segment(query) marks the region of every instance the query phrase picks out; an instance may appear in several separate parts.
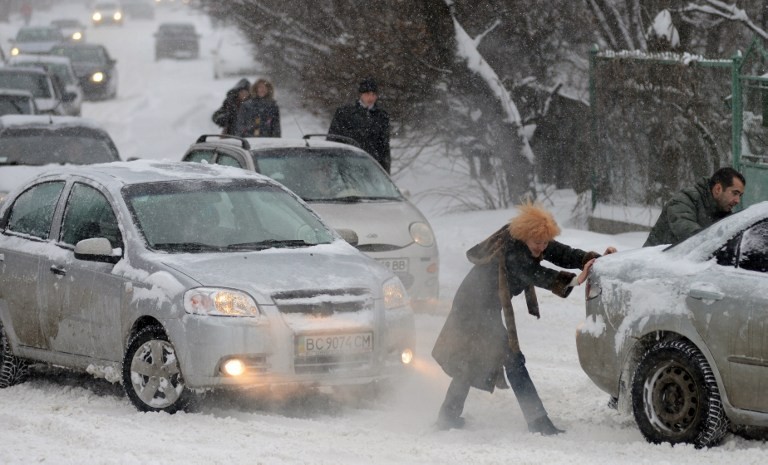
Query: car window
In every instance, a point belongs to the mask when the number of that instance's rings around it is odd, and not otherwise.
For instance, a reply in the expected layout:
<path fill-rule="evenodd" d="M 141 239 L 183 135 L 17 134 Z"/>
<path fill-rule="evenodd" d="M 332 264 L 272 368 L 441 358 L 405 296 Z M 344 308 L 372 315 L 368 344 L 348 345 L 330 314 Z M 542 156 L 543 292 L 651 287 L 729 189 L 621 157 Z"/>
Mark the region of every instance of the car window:
<path fill-rule="evenodd" d="M 29 29 L 23 29 L 19 30 L 16 40 L 19 42 L 32 42 L 55 41 L 61 40 L 62 38 L 60 31 L 54 28 L 31 28 Z"/>
<path fill-rule="evenodd" d="M 75 245 L 81 240 L 90 238 L 99 237 L 107 238 L 114 247 L 118 247 L 121 242 L 117 219 L 107 198 L 96 189 L 90 186 L 80 183 L 75 183 L 67 201 L 60 237 L 60 241 L 66 244 Z"/>
<path fill-rule="evenodd" d="M 18 196 L 11 207 L 11 211 L 6 230 L 18 233 L 25 234 L 44 239 L 48 238 L 56 205 L 64 186 L 64 182 L 46 182 L 32 187 Z"/>
<path fill-rule="evenodd" d="M 198 150 L 191 152 L 186 156 L 184 161 L 193 162 L 206 162 L 212 164 L 215 156 L 215 151 L 211 150 Z"/>
<path fill-rule="evenodd" d="M 243 166 L 238 160 L 238 159 L 230 155 L 220 153 L 216 163 L 220 165 L 235 167 L 243 168 Z"/>
<path fill-rule="evenodd" d="M 108 61 L 105 53 L 101 48 L 85 47 L 54 47 L 50 53 L 55 55 L 68 57 L 74 63 L 87 63 L 104 64 Z"/>
<path fill-rule="evenodd" d="M 0 139 L 0 153 L 6 156 L 6 164 L 30 165 L 36 166 L 54 163 L 61 164 L 89 164 L 116 161 L 120 158 L 111 144 L 105 139 L 92 136 L 83 131 L 78 136 L 76 128 L 71 128 L 72 133 L 33 129 L 12 131 L 6 131 Z"/>
<path fill-rule="evenodd" d="M 24 96 L 2 95 L 0 97 L 0 115 L 11 114 L 33 114 L 33 107 L 29 97 Z"/>
<path fill-rule="evenodd" d="M 255 152 L 254 159 L 259 172 L 280 182 L 305 200 L 329 200 L 348 197 L 356 197 L 374 199 L 402 199 L 401 195 L 392 181 L 379 167 L 373 159 L 343 150 L 308 150 L 300 148 L 289 148 Z"/>
<path fill-rule="evenodd" d="M 30 91 L 35 98 L 52 98 L 52 90 L 47 76 L 43 74 L 18 72 L 4 72 L 0 74 L 0 88 L 4 88 L 24 90 Z"/>
<path fill-rule="evenodd" d="M 745 269 L 755 271 L 764 272 L 768 271 L 768 222 L 762 222 L 745 231 L 741 240 L 739 258 L 739 267 Z"/>

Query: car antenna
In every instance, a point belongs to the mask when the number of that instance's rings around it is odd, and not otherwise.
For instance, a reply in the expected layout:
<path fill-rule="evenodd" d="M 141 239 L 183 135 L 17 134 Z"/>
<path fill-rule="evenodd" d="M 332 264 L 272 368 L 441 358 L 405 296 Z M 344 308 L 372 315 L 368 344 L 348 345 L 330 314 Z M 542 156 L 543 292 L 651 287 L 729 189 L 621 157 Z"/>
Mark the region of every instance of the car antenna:
<path fill-rule="evenodd" d="M 296 117 L 294 115 L 293 119 L 299 130 L 302 136 L 303 139 L 304 137 L 304 132 L 299 123 Z M 306 147 L 310 147 L 309 142 L 305 137 L 305 141 Z"/>

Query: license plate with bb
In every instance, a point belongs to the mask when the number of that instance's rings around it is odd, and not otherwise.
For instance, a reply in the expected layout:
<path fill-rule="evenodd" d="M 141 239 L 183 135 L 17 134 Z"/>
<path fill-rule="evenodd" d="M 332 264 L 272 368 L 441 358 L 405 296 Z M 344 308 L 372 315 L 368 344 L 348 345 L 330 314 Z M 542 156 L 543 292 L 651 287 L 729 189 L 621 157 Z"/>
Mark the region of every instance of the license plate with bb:
<path fill-rule="evenodd" d="M 296 338 L 296 354 L 301 357 L 310 356 L 335 355 L 354 354 L 370 352 L 373 350 L 373 336 L 372 332 L 363 332 L 361 333 L 333 334 L 299 335 Z"/>
<path fill-rule="evenodd" d="M 377 259 L 378 262 L 394 273 L 403 272 L 408 272 L 409 268 L 409 258 L 398 258 L 396 259 Z"/>

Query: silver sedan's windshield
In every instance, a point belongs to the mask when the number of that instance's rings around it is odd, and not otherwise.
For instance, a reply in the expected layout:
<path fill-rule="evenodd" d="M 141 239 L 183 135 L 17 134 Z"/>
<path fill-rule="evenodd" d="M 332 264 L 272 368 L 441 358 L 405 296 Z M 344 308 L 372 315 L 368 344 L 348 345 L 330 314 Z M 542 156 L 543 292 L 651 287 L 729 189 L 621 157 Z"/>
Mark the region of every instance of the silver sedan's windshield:
<path fill-rule="evenodd" d="M 278 187 L 260 182 L 239 180 L 217 181 L 184 181 L 140 184 L 126 187 L 123 194 L 140 231 L 150 248 L 170 252 L 197 252 L 255 250 L 278 247 L 299 247 L 331 242 L 334 238 L 332 232 L 327 229 L 314 214 L 287 192 Z"/>
<path fill-rule="evenodd" d="M 400 200 L 402 196 L 394 184 L 374 160 L 351 151 L 332 149 L 322 150 L 298 148 L 286 148 L 257 153 L 254 157 L 259 172 L 283 184 L 306 201 L 324 201 L 345 202 L 387 200 Z"/>

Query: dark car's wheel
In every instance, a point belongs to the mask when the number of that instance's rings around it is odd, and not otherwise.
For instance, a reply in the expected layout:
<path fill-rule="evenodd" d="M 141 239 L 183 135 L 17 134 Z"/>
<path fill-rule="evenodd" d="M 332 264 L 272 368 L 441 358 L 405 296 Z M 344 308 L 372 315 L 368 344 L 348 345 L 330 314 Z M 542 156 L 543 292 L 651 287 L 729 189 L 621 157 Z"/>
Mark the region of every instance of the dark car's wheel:
<path fill-rule="evenodd" d="M 10 344 L 5 334 L 2 324 L 0 324 L 0 388 L 6 388 L 24 382 L 27 378 L 28 373 L 27 366 L 27 362 L 15 356 L 11 351 Z"/>
<path fill-rule="evenodd" d="M 173 345 L 169 341 L 167 336 L 162 328 L 157 326 L 150 326 L 142 329 L 134 335 L 129 344 L 123 363 L 123 383 L 126 394 L 137 409 L 146 412 L 160 412 L 174 413 L 189 407 L 194 395 L 186 388 Z"/>
<path fill-rule="evenodd" d="M 654 443 L 692 443 L 698 448 L 717 445 L 727 433 L 729 422 L 724 412 L 716 380 L 710 366 L 704 356 L 690 342 L 679 340 L 658 342 L 644 354 L 636 370 L 632 385 L 632 403 L 634 416 L 641 432 L 648 441 Z"/>

